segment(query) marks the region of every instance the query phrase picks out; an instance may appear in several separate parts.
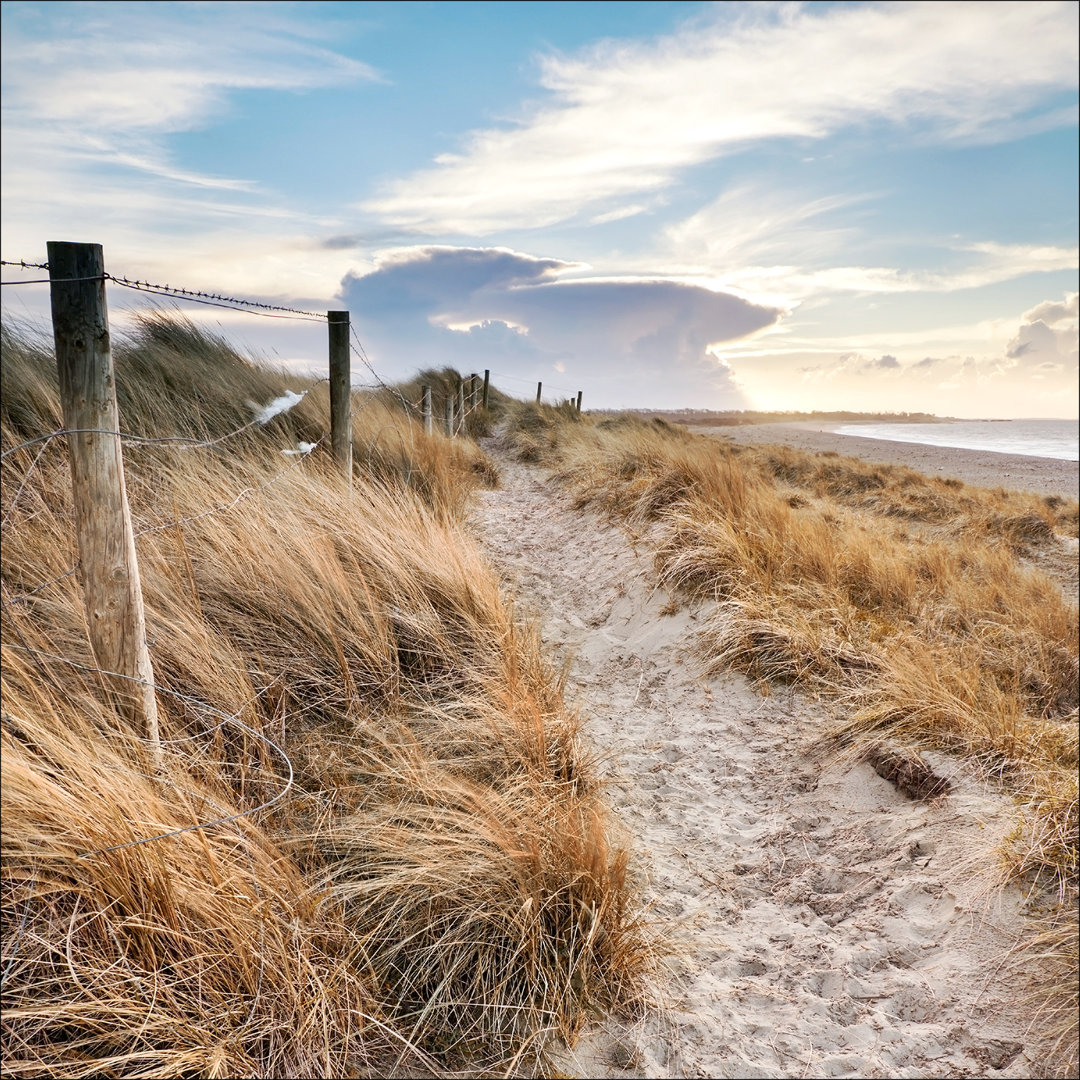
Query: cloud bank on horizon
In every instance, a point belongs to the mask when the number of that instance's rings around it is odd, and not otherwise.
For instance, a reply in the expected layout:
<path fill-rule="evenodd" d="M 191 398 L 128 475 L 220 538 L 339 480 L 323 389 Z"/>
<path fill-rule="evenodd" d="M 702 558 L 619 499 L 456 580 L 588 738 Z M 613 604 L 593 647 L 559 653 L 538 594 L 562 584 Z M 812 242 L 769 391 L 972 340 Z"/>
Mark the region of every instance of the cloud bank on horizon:
<path fill-rule="evenodd" d="M 4 2 L 3 213 L 5 258 L 41 256 L 46 239 L 96 239 L 119 272 L 302 306 L 349 307 L 381 372 L 394 378 L 426 365 L 493 370 L 510 380 L 584 392 L 595 406 L 917 409 L 962 415 L 1077 415 L 1077 5 L 1070 3 L 645 4 L 403 4 L 44 3 Z M 320 366 L 323 346 L 306 327 L 254 327 L 236 322 L 250 343 L 293 364 Z M 4 289 L 8 310 L 33 314 L 42 305 L 23 290 Z"/>

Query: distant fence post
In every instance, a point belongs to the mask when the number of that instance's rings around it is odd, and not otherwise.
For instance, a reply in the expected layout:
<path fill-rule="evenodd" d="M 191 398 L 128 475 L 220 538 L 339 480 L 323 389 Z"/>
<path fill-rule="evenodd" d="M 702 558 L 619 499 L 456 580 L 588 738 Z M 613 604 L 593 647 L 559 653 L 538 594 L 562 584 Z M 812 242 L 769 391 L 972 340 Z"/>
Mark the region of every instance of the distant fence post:
<path fill-rule="evenodd" d="M 537 387 L 536 400 L 536 404 L 539 405 L 541 404 L 542 390 L 542 382 L 538 382 Z"/>
<path fill-rule="evenodd" d="M 580 390 L 577 393 L 576 406 L 576 410 L 580 415 L 581 411 L 583 393 Z"/>
<path fill-rule="evenodd" d="M 422 415 L 425 433 L 430 436 L 433 431 L 433 424 L 431 394 L 431 388 L 425 384 L 422 388 Z"/>
<path fill-rule="evenodd" d="M 485 410 L 487 410 L 489 406 L 489 393 L 490 371 L 485 368 L 482 392 L 482 405 Z"/>
<path fill-rule="evenodd" d="M 454 404 L 452 395 L 448 395 L 445 404 L 445 433 L 448 438 L 454 436 Z"/>
<path fill-rule="evenodd" d="M 466 415 L 465 402 L 464 379 L 458 381 L 457 392 L 457 428 L 459 433 L 464 431 Z"/>
<path fill-rule="evenodd" d="M 48 242 L 52 318 L 64 425 L 68 433 L 76 527 L 89 637 L 96 661 L 103 672 L 120 708 L 159 755 L 160 747 L 153 669 L 146 642 L 145 612 L 125 482 L 106 300 L 103 251 L 100 244 Z"/>
<path fill-rule="evenodd" d="M 351 389 L 350 368 L 350 313 L 346 311 L 327 311 L 329 339 L 331 441 L 333 455 L 351 482 L 352 474 Z"/>
<path fill-rule="evenodd" d="M 479 403 L 479 377 L 477 373 L 471 373 L 469 379 L 469 407 L 470 411 L 475 409 Z"/>

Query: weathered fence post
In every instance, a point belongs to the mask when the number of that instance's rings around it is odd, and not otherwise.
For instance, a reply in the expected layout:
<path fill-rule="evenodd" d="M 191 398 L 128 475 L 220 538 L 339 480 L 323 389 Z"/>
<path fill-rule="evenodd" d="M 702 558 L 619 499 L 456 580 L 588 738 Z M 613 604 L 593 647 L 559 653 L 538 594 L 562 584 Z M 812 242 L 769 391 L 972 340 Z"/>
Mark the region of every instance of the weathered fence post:
<path fill-rule="evenodd" d="M 445 404 L 445 432 L 447 437 L 452 437 L 454 434 L 454 406 L 453 397 L 448 394 Z"/>
<path fill-rule="evenodd" d="M 433 431 L 432 404 L 431 399 L 431 387 L 424 385 L 422 388 L 422 415 L 425 432 L 429 437 Z"/>
<path fill-rule="evenodd" d="M 541 404 L 542 390 L 542 382 L 538 382 L 537 387 L 536 400 L 536 404 L 539 405 Z"/>
<path fill-rule="evenodd" d="M 464 379 L 458 381 L 457 392 L 457 427 L 459 433 L 464 432 L 466 419 Z"/>
<path fill-rule="evenodd" d="M 100 244 L 48 242 L 52 318 L 64 426 L 68 431 L 76 530 L 89 636 L 94 655 L 121 710 L 159 754 L 160 746 L 153 669 L 146 642 L 145 614 L 125 482 L 106 300 L 103 252 Z"/>
<path fill-rule="evenodd" d="M 351 483 L 352 475 L 351 387 L 350 374 L 350 315 L 348 311 L 328 311 L 330 390 L 331 436 L 332 453 Z"/>
<path fill-rule="evenodd" d="M 580 390 L 577 392 L 576 409 L 577 413 L 581 414 L 582 398 L 583 394 Z"/>
<path fill-rule="evenodd" d="M 485 369 L 484 376 L 482 394 L 482 405 L 485 410 L 487 410 L 489 406 L 489 392 L 490 370 Z"/>

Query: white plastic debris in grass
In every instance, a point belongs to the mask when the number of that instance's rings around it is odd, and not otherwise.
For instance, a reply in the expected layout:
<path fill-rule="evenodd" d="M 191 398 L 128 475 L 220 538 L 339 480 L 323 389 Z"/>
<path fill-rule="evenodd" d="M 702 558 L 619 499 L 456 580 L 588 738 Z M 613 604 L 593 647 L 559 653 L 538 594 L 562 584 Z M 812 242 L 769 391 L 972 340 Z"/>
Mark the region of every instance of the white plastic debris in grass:
<path fill-rule="evenodd" d="M 262 407 L 252 404 L 255 411 L 255 422 L 259 424 L 265 424 L 274 417 L 291 409 L 306 396 L 307 391 L 298 394 L 287 389 L 284 394 L 276 398 L 267 405 Z"/>
<path fill-rule="evenodd" d="M 286 455 L 301 456 L 308 454 L 315 448 L 316 443 L 299 441 L 296 449 L 291 449 L 283 450 L 282 453 Z"/>

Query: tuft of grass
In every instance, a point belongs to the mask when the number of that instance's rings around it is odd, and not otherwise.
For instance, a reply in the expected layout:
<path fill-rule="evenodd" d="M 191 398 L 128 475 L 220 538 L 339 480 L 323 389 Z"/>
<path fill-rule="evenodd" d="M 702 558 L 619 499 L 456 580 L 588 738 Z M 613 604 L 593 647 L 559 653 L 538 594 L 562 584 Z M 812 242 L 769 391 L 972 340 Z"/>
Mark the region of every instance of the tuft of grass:
<path fill-rule="evenodd" d="M 129 444 L 124 455 L 165 741 L 160 767 L 114 711 L 94 671 L 75 563 L 65 445 L 59 440 L 13 453 L 3 472 L 3 876 L 5 1068 L 25 1077 L 166 1075 L 355 1076 L 404 1071 L 521 1073 L 537 1069 L 550 1040 L 570 1040 L 595 1011 L 636 1006 L 651 953 L 627 871 L 626 852 L 534 629 L 518 620 L 492 572 L 459 522 L 470 492 L 495 472 L 473 441 L 425 435 L 414 418 L 378 395 L 356 395 L 352 487 L 321 448 L 303 459 L 281 455 L 299 439 L 315 442 L 326 428 L 325 400 L 316 386 L 294 410 L 213 448 Z M 299 383 L 254 365 L 189 325 L 154 315 L 116 357 L 128 431 L 218 438 L 250 419 L 251 409 Z M 5 336 L 2 438 L 5 449 L 59 425 L 48 355 L 40 343 Z M 153 385 L 167 369 L 175 399 L 163 410 Z"/>

